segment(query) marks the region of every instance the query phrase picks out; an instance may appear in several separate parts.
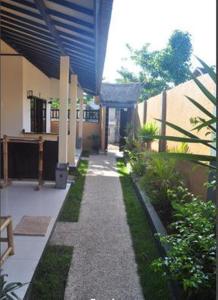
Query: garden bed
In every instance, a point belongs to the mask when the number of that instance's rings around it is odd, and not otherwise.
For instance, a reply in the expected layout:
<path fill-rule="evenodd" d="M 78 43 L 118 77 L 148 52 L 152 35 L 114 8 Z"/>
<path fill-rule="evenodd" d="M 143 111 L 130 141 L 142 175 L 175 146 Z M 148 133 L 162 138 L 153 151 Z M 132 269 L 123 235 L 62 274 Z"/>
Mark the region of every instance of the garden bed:
<path fill-rule="evenodd" d="M 148 217 L 149 223 L 151 227 L 153 234 L 160 234 L 161 236 L 165 236 L 167 235 L 167 231 L 160 218 L 158 213 L 155 208 L 152 204 L 151 201 L 144 191 L 141 189 L 136 177 L 132 176 L 131 176 L 134 187 L 138 196 L 138 198 L 141 202 L 145 211 L 145 212 Z M 176 300 L 182 300 L 183 298 L 181 288 L 180 289 L 178 283 L 171 281 L 169 283 L 169 287 L 171 291 L 171 299 Z M 156 244 L 159 250 L 159 252 L 162 257 L 166 256 L 168 251 L 169 251 L 169 247 L 165 244 L 161 243 L 160 239 L 155 239 Z"/>
<path fill-rule="evenodd" d="M 166 279 L 159 273 L 154 272 L 151 266 L 153 260 L 159 257 L 159 253 L 157 245 L 147 217 L 143 210 L 142 205 L 138 199 L 137 191 L 135 190 L 133 182 L 131 177 L 125 165 L 124 160 L 120 158 L 117 163 L 118 169 L 120 176 L 120 180 L 123 192 L 124 203 L 126 208 L 127 220 L 130 230 L 137 264 L 137 268 L 143 292 L 145 299 L 159 300 L 162 299 L 166 300 L 170 299 L 177 299 L 171 296 L 171 292 Z"/>
<path fill-rule="evenodd" d="M 155 208 L 152 204 L 151 201 L 144 191 L 141 189 L 136 177 L 132 176 L 131 175 L 134 186 L 134 187 L 140 200 L 142 203 L 145 210 L 147 216 L 148 216 L 151 227 L 154 234 L 156 233 L 160 233 L 162 235 L 166 235 L 167 233 L 167 231 L 157 212 Z M 166 254 L 166 253 L 168 249 L 165 245 L 159 243 L 158 245 L 163 253 Z"/>
<path fill-rule="evenodd" d="M 212 201 L 204 201 L 190 192 L 181 177 L 175 169 L 175 164 L 161 158 L 154 154 L 153 158 L 149 157 L 149 161 L 141 159 L 133 160 L 133 165 L 130 166 L 135 189 L 142 203 L 149 220 L 153 233 L 158 233 L 157 242 L 162 258 L 154 261 L 153 265 L 157 271 L 160 271 L 172 279 L 171 283 L 176 299 L 202 300 L 206 299 L 214 300 L 215 257 L 215 236 L 214 231 L 215 207 Z M 164 212 L 166 219 L 161 212 L 166 208 L 170 208 Z"/>

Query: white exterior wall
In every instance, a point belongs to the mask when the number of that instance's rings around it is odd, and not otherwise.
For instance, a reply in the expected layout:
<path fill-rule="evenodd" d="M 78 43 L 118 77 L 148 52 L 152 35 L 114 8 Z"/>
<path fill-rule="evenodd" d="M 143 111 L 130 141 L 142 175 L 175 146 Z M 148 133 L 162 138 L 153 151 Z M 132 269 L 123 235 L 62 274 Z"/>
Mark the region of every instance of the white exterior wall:
<path fill-rule="evenodd" d="M 55 99 L 59 98 L 59 80 L 54 78 L 50 78 L 50 98 Z"/>
<path fill-rule="evenodd" d="M 57 99 L 59 90 L 51 89 L 51 79 L 29 62 L 28 60 L 21 56 L 1 56 L 1 83 L 0 81 L 1 89 L 1 99 L 0 104 L 1 114 L 0 118 L 1 132 L 1 137 L 5 134 L 12 136 L 20 136 L 23 128 L 26 132 L 30 132 L 30 101 L 27 97 L 27 91 L 32 90 L 34 95 L 50 101 L 52 93 Z M 1 53 L 5 53 L 16 54 L 16 51 L 9 46 L 4 42 L 0 40 Z M 50 131 L 50 104 L 47 102 L 47 112 L 46 129 L 49 134 Z M 55 83 L 59 83 L 59 81 L 55 79 Z"/>
<path fill-rule="evenodd" d="M 1 82 L 0 86 L 1 94 L 1 138 L 4 134 L 14 136 L 20 135 L 21 131 L 23 127 L 22 120 L 23 111 L 22 94 L 22 81 L 23 77 L 22 66 L 22 57 L 18 56 L 1 56 Z"/>
<path fill-rule="evenodd" d="M 54 78 L 50 78 L 50 97 L 51 101 L 53 99 L 59 99 L 60 97 L 59 91 L 60 89 L 60 85 L 59 80 Z M 70 84 L 69 86 L 68 95 L 71 95 Z M 69 97 L 70 99 L 70 96 Z M 68 104 L 69 106 L 69 103 Z"/>
<path fill-rule="evenodd" d="M 27 97 L 27 92 L 28 90 L 32 90 L 34 96 L 40 97 L 43 99 L 49 100 L 50 94 L 50 79 L 43 73 L 33 65 L 27 60 L 23 57 L 23 128 L 26 132 L 30 132 L 31 129 L 30 124 L 30 101 Z M 51 131 L 48 131 L 48 127 L 46 125 L 47 133 Z M 48 109 L 48 104 L 47 106 L 47 111 Z"/>
<path fill-rule="evenodd" d="M 8 53 L 13 54 L 17 54 L 17 52 L 7 44 L 3 41 L 1 39 L 0 41 L 0 47 L 1 53 L 5 53 L 3 54 Z"/>

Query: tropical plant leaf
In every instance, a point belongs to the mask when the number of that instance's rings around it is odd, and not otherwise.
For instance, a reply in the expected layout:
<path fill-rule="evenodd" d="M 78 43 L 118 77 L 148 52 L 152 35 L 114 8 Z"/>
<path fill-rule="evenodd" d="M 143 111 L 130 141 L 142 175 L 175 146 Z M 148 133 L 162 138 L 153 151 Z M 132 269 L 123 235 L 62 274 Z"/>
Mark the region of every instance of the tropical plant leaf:
<path fill-rule="evenodd" d="M 20 299 L 16 294 L 14 291 L 18 289 L 27 284 L 28 283 L 15 282 L 11 282 L 7 283 L 7 282 L 4 278 L 9 275 L 5 274 L 1 274 L 0 277 L 0 300 L 11 300 Z"/>
<path fill-rule="evenodd" d="M 194 163 L 196 163 L 203 166 L 208 167 L 208 168 L 216 170 L 216 166 L 215 166 L 211 164 L 208 165 L 208 164 L 200 162 L 201 161 L 197 161 Z"/>
<path fill-rule="evenodd" d="M 216 129 L 213 125 L 217 120 L 216 116 L 215 116 L 209 111 L 195 100 L 187 95 L 186 97 L 189 101 L 203 113 L 211 119 L 206 120 L 198 116 L 195 126 L 192 130 L 199 130 L 206 127 L 209 129 L 206 135 L 213 134 L 212 139 L 214 135 L 215 136 L 214 140 L 201 139 L 197 136 L 186 130 L 170 122 L 157 119 L 156 120 L 165 124 L 185 136 L 186 137 L 161 136 L 155 136 L 156 139 L 162 139 L 180 142 L 196 143 L 200 143 L 213 149 L 214 149 L 216 153 L 216 147 L 210 144 L 216 141 Z M 217 165 L 211 163 L 216 162 L 216 156 L 187 153 L 165 152 L 160 152 L 155 155 L 157 155 L 165 157 L 172 158 L 179 160 L 189 160 L 194 162 L 198 164 L 206 166 L 212 169 L 217 169 Z M 208 100 L 216 106 L 217 101 L 215 96 L 192 74 L 191 75 L 194 81 L 199 88 Z M 206 71 L 216 84 L 216 75 L 214 71 L 206 64 L 201 60 L 197 58 L 200 62 Z M 209 164 L 206 163 L 209 162 Z"/>
<path fill-rule="evenodd" d="M 195 100 L 192 98 L 188 96 L 185 96 L 188 100 L 192 102 L 193 106 L 194 105 L 199 109 L 205 114 L 209 117 L 212 118 L 216 117 L 205 108 Z"/>
<path fill-rule="evenodd" d="M 200 138 L 186 130 L 170 122 L 161 120 L 159 119 L 155 119 L 163 123 L 167 123 L 165 124 L 167 125 L 179 132 L 189 137 L 195 139 L 199 139 L 200 141 Z M 214 148 L 213 146 L 212 146 L 207 142 L 202 141 L 202 145 L 203 144 L 209 147 Z"/>
<path fill-rule="evenodd" d="M 216 74 L 211 67 L 208 66 L 204 61 L 199 58 L 200 57 L 195 56 L 198 61 L 200 62 L 204 69 L 209 75 L 214 82 L 216 83 Z"/>
<path fill-rule="evenodd" d="M 210 125 L 208 125 L 208 129 L 209 128 L 216 133 L 216 128 Z M 199 119 L 201 122 L 205 122 L 205 120 L 204 119 L 199 117 Z M 214 118 L 216 123 L 218 119 L 215 117 Z"/>
<path fill-rule="evenodd" d="M 12 295 L 8 294 L 7 295 L 5 299 L 10 300 L 14 300 L 14 297 Z"/>
<path fill-rule="evenodd" d="M 213 94 L 208 91 L 208 90 L 197 78 L 193 77 L 193 79 L 197 85 L 203 93 L 208 99 L 209 100 L 210 100 L 215 106 L 217 101 L 216 98 Z"/>
<path fill-rule="evenodd" d="M 189 153 L 173 152 L 147 152 L 146 155 L 146 157 L 151 157 L 160 156 L 164 158 L 169 158 L 183 160 L 190 160 L 197 163 L 200 162 L 204 161 L 207 162 L 216 162 L 216 158 L 215 156 L 196 154 Z M 145 154 L 144 152 L 140 152 L 135 155 L 139 156 Z M 207 165 L 208 167 L 210 166 L 208 165 Z"/>
<path fill-rule="evenodd" d="M 199 139 L 193 138 L 180 137 L 172 136 L 154 136 L 155 139 L 167 140 L 172 141 L 188 143 L 200 143 L 205 142 L 210 143 L 214 142 L 211 140 L 204 140 L 197 138 Z"/>
<path fill-rule="evenodd" d="M 11 295 L 15 298 L 13 299 L 21 300 L 19 296 L 17 296 L 17 294 L 13 292 L 11 292 Z"/>
<path fill-rule="evenodd" d="M 153 136 L 157 134 L 158 132 L 158 128 L 156 124 L 157 123 L 152 122 L 148 122 L 144 124 L 138 131 L 138 137 L 142 138 L 145 142 L 145 140 L 150 141 L 154 140 L 153 139 Z"/>
<path fill-rule="evenodd" d="M 214 162 L 216 161 L 216 156 L 204 155 L 198 154 L 186 153 L 182 153 L 164 152 L 160 152 L 152 155 L 159 155 L 165 157 L 173 158 L 183 160 L 191 160 L 196 162 L 201 161 L 199 162 L 203 161 Z"/>
<path fill-rule="evenodd" d="M 200 119 L 202 122 L 202 123 L 193 128 L 192 131 L 197 130 L 199 131 L 200 130 L 205 127 L 209 127 L 212 131 L 216 132 L 216 129 L 212 126 L 211 125 L 215 123 L 216 123 L 217 119 L 215 116 L 214 118 L 206 121 L 200 118 Z"/>
<path fill-rule="evenodd" d="M 22 286 L 22 283 L 18 282 L 13 282 L 11 283 L 7 283 L 4 288 L 4 292 L 8 292 L 13 290 Z"/>
<path fill-rule="evenodd" d="M 158 121 L 164 123 L 177 131 L 178 131 L 183 134 L 191 138 L 193 138 L 200 139 L 197 136 L 176 125 L 170 122 L 161 120 L 162 119 L 155 119 Z"/>

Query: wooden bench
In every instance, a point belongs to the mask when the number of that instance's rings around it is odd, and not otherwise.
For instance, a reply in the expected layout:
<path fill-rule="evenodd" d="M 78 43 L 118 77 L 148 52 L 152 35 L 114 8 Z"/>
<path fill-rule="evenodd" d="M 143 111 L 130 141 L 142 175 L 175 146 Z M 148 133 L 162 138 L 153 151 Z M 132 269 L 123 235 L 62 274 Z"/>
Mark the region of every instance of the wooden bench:
<path fill-rule="evenodd" d="M 7 249 L 4 252 L 1 256 L 0 259 L 0 266 L 4 263 L 5 259 L 10 255 L 13 255 L 14 253 L 13 233 L 12 220 L 13 219 L 9 216 L 3 216 L 5 217 L 0 217 L 0 242 L 6 242 L 8 245 Z M 2 237 L 2 233 L 5 228 L 6 228 L 7 232 L 7 237 Z"/>

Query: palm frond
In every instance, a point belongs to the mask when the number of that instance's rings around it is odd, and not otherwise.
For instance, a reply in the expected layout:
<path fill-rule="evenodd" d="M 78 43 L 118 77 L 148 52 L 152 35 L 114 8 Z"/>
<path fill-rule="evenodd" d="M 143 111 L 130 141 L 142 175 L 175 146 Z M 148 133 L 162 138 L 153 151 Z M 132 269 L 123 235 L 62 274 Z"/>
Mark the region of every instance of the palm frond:
<path fill-rule="evenodd" d="M 156 135 L 158 136 L 154 136 L 155 139 L 166 140 L 178 142 L 191 143 L 203 143 L 203 142 L 207 143 L 211 143 L 214 141 L 212 140 L 205 140 L 197 138 L 180 137 L 174 136 L 160 136 Z M 207 145 L 210 146 L 212 145 Z"/>
<path fill-rule="evenodd" d="M 210 100 L 215 106 L 217 101 L 215 96 L 196 78 L 194 76 L 193 79 L 197 85 L 203 93 L 208 99 L 209 100 Z"/>
<path fill-rule="evenodd" d="M 202 140 L 197 136 L 182 128 L 181 127 L 174 124 L 170 122 L 161 120 L 159 119 L 155 119 L 158 120 L 160 122 L 165 123 L 170 127 L 181 133 L 186 136 L 190 137 L 191 139 L 200 140 L 201 140 L 201 143 L 211 148 L 215 148 L 206 141 Z"/>
<path fill-rule="evenodd" d="M 173 158 L 181 160 L 190 160 L 196 162 L 203 162 L 201 161 L 208 162 L 215 162 L 216 160 L 216 156 L 204 155 L 198 154 L 186 153 L 182 153 L 164 152 L 160 152 L 156 154 L 151 154 L 154 155 L 159 155 L 167 158 Z M 209 168 L 209 165 L 208 166 Z"/>
<path fill-rule="evenodd" d="M 217 82 L 216 75 L 216 74 L 211 67 L 208 66 L 204 61 L 199 58 L 200 57 L 195 56 L 199 62 L 200 62 L 204 69 L 209 75 L 214 82 L 215 83 Z"/>
<path fill-rule="evenodd" d="M 199 110 L 208 116 L 208 117 L 212 118 L 216 117 L 211 113 L 204 107 L 195 100 L 192 98 L 188 96 L 185 96 L 189 101 L 199 109 L 201 109 Z"/>
<path fill-rule="evenodd" d="M 213 132 L 216 132 L 216 128 L 212 126 L 211 125 L 217 122 L 217 118 L 215 116 L 214 118 L 210 118 L 212 119 L 206 121 L 201 118 L 198 119 L 200 119 L 202 123 L 193 128 L 192 131 L 197 130 L 199 131 L 200 130 L 205 127 L 209 127 Z"/>

